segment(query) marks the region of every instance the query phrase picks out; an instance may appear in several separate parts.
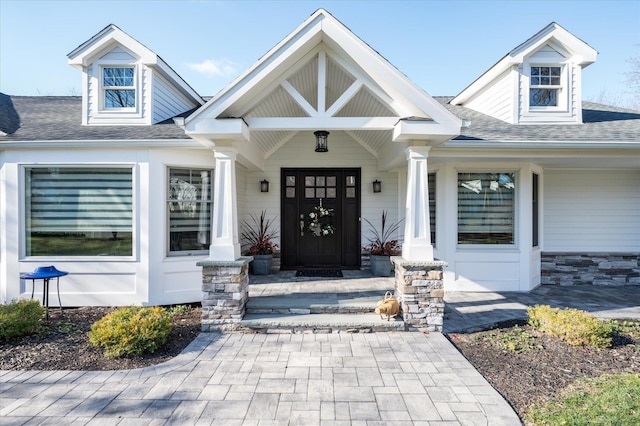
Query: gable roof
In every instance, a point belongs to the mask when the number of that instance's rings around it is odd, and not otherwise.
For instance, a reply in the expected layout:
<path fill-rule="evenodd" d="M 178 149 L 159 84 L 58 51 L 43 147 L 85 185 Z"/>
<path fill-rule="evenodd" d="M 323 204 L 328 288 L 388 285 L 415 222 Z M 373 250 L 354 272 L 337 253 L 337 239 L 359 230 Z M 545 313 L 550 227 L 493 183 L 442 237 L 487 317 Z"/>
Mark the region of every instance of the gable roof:
<path fill-rule="evenodd" d="M 123 47 L 134 54 L 139 57 L 142 63 L 155 69 L 171 82 L 171 84 L 192 100 L 200 105 L 204 104 L 203 98 L 159 56 L 154 52 L 113 24 L 109 24 L 96 34 L 73 50 L 67 55 L 69 64 L 74 67 L 82 71 L 96 58 L 119 45 Z"/>
<path fill-rule="evenodd" d="M 12 134 L 6 135 L 0 135 L 0 141 L 92 141 L 115 140 L 159 140 L 180 139 L 186 143 L 190 142 L 184 131 L 174 124 L 173 119 L 152 125 L 109 126 L 85 126 L 81 125 L 82 103 L 82 98 L 78 96 L 12 96 L 11 99 L 20 120 L 20 128 Z"/>
<path fill-rule="evenodd" d="M 252 130 L 281 130 L 292 131 L 326 129 L 353 131 L 380 130 L 394 131 L 393 140 L 421 139 L 429 135 L 439 143 L 458 134 L 462 122 L 410 80 L 324 9 L 319 9 L 297 28 L 256 62 L 257 63 L 180 124 L 184 125 L 188 135 L 207 135 L 212 140 L 218 137 L 245 139 Z M 339 116 L 337 108 L 324 104 L 324 85 L 338 84 L 318 71 L 317 80 L 312 81 L 318 88 L 317 105 L 312 105 L 287 79 L 297 72 L 302 72 L 309 63 L 314 63 L 316 54 L 320 55 L 316 69 L 321 70 L 322 64 L 332 61 L 353 77 L 353 82 L 345 84 L 338 99 L 342 108 L 364 91 L 369 91 L 363 98 L 377 100 L 381 107 L 368 113 L 384 115 L 371 118 L 363 114 L 364 108 L 353 108 L 362 115 Z M 290 115 L 265 116 L 271 120 L 245 116 L 258 101 L 267 99 L 279 87 L 283 86 L 283 97 L 288 99 L 289 105 L 278 104 Z M 245 120 L 230 126 L 229 119 L 241 117 Z M 421 120 L 402 120 L 409 117 L 417 117 Z M 358 120 L 353 117 L 366 118 Z"/>
<path fill-rule="evenodd" d="M 556 44 L 563 47 L 575 60 L 578 65 L 585 67 L 595 62 L 598 54 L 598 52 L 582 40 L 572 34 L 555 22 L 551 23 L 521 44 L 514 48 L 495 64 L 451 100 L 451 104 L 456 105 L 460 105 L 470 99 L 503 73 L 512 67 L 523 63 L 526 57 L 534 53 L 539 49 L 549 43 Z"/>
<path fill-rule="evenodd" d="M 627 142 L 640 143 L 640 111 L 632 110 L 590 102 L 583 102 L 583 112 L 584 124 L 575 126 L 545 124 L 522 126 L 507 123 L 503 121 L 464 107 L 450 104 L 451 97 L 435 97 L 437 102 L 461 119 L 470 121 L 470 126 L 462 129 L 461 134 L 452 140 L 457 141 L 467 141 L 471 143 L 484 141 L 509 142 L 543 142 L 548 141 L 559 142 Z M 171 120 L 149 126 L 82 126 L 79 119 L 82 108 L 81 97 L 73 96 L 11 96 L 11 100 L 19 117 L 20 127 L 14 134 L 0 135 L 0 142 L 55 141 L 145 140 L 179 140 L 186 143 L 191 141 L 180 127 Z"/>
<path fill-rule="evenodd" d="M 559 144 L 566 142 L 598 142 L 603 143 L 614 142 L 623 142 L 640 143 L 640 111 L 590 102 L 582 102 L 583 124 L 577 125 L 549 124 L 530 124 L 526 126 L 511 124 L 465 107 L 450 104 L 451 97 L 437 97 L 436 99 L 444 105 L 453 113 L 471 124 L 467 127 L 463 128 L 460 135 L 452 140 L 461 141 L 531 142 L 555 142 Z"/>

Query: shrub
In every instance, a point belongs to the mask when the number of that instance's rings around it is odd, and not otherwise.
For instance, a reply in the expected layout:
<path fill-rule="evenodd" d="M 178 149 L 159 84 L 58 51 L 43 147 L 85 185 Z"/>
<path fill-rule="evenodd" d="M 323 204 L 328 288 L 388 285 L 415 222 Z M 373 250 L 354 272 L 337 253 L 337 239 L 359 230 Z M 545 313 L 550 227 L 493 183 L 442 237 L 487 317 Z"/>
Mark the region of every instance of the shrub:
<path fill-rule="evenodd" d="M 89 339 L 92 345 L 105 348 L 104 354 L 108 358 L 113 358 L 154 352 L 163 345 L 172 329 L 171 314 L 162 307 L 125 307 L 112 312 L 93 324 L 89 333 Z"/>
<path fill-rule="evenodd" d="M 611 346 L 613 337 L 617 329 L 616 325 L 611 321 L 601 321 L 584 311 L 573 309 L 566 309 L 552 308 L 547 305 L 537 305 L 527 309 L 530 325 L 539 330 L 555 336 L 574 346 L 584 345 L 596 348 L 607 348 Z"/>
<path fill-rule="evenodd" d="M 0 305 L 0 340 L 7 341 L 15 337 L 19 337 L 33 333 L 36 329 L 42 318 L 45 312 L 45 308 L 41 306 L 39 302 L 35 300 L 24 300 L 14 301 L 9 304 L 4 305 Z"/>

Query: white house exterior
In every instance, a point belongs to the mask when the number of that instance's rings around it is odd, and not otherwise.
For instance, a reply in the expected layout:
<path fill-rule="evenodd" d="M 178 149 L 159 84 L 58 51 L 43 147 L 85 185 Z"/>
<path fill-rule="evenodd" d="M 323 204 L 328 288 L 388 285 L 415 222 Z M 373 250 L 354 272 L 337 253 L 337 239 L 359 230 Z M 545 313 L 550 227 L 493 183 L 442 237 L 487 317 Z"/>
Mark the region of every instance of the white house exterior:
<path fill-rule="evenodd" d="M 377 223 L 383 210 L 392 221 L 403 220 L 403 258 L 412 261 L 446 260 L 444 283 L 446 291 L 528 291 L 542 284 L 640 284 L 640 112 L 581 101 L 582 69 L 596 61 L 597 52 L 554 22 L 517 47 L 454 98 L 432 98 L 328 13 L 319 9 L 236 80 L 207 103 L 157 55 L 112 24 L 68 54 L 70 64 L 81 71 L 84 94 L 80 97 L 11 97 L 22 124 L 18 130 L 0 137 L 0 302 L 30 296 L 31 284 L 18 276 L 39 266 L 52 264 L 70 274 L 61 279 L 61 299 L 64 306 L 185 303 L 201 300 L 201 271 L 197 261 L 233 261 L 242 255 L 237 224 L 264 209 L 279 222 L 282 268 L 320 267 L 362 269 L 361 250 L 370 233 L 361 218 Z M 335 210 L 333 235 L 315 237 L 307 231 L 308 214 L 319 204 Z M 315 131 L 328 131 L 328 152 L 315 152 Z M 373 192 L 372 181 L 382 182 L 382 192 Z M 263 179 L 269 181 L 269 192 L 259 190 Z"/>

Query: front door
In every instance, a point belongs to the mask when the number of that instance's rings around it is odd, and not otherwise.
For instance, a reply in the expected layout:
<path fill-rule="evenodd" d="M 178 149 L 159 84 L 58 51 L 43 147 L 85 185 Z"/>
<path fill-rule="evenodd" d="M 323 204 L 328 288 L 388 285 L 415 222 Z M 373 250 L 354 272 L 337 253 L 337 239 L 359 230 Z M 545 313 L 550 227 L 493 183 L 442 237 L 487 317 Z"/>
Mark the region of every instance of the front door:
<path fill-rule="evenodd" d="M 281 169 L 281 269 L 314 268 L 331 268 L 358 269 L 360 265 L 360 169 Z"/>

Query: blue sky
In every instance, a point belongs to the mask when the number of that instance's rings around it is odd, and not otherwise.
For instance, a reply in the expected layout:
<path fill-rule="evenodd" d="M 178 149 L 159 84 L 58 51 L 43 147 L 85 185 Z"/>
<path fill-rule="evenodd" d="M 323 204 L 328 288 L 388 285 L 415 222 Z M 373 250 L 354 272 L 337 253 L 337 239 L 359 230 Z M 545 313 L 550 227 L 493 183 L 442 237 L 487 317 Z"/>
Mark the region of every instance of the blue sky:
<path fill-rule="evenodd" d="M 431 95 L 454 95 L 458 93 L 512 49 L 551 22 L 555 21 L 599 51 L 598 61 L 583 72 L 583 96 L 589 100 L 602 99 L 623 105 L 629 102 L 624 73 L 631 70 L 630 58 L 640 56 L 640 1 L 303 1 L 214 1 L 202 0 L 166 1 L 62 1 L 0 0 L 0 91 L 12 95 L 80 95 L 81 73 L 68 65 L 66 55 L 107 25 L 113 23 L 161 56 L 201 95 L 213 95 L 229 83 L 319 8 L 323 7 Z"/>

